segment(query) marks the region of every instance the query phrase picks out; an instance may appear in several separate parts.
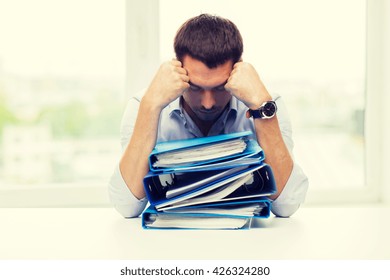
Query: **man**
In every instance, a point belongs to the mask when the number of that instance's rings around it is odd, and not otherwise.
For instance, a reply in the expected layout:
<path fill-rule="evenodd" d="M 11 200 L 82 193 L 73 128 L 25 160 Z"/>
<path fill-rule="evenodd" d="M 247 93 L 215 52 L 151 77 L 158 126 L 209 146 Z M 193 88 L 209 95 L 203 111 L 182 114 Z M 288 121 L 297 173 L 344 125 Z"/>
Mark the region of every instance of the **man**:
<path fill-rule="evenodd" d="M 143 186 L 143 179 L 149 170 L 147 158 L 157 142 L 223 134 L 249 130 L 253 131 L 266 156 L 266 162 L 272 167 L 278 192 L 271 197 L 273 201 L 272 210 L 275 215 L 285 217 L 292 215 L 303 201 L 308 187 L 307 178 L 298 165 L 293 162 L 292 155 L 293 143 L 291 137 L 291 125 L 280 97 L 271 97 L 253 66 L 242 60 L 243 44 L 239 29 L 230 21 L 220 17 L 203 14 L 189 20 L 178 30 L 174 42 L 174 47 L 177 58 L 162 64 L 147 90 L 143 93 L 135 96 L 130 100 L 122 121 L 121 135 L 124 153 L 110 181 L 109 190 L 111 200 L 118 211 L 125 217 L 136 217 L 142 212 L 147 203 Z"/>

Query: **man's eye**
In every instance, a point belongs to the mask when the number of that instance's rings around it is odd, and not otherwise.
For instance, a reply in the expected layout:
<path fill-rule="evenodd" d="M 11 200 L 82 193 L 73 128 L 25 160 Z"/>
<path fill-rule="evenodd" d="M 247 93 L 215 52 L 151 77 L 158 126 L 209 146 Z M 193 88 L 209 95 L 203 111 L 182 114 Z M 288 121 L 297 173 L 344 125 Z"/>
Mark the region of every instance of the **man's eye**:
<path fill-rule="evenodd" d="M 190 90 L 193 91 L 200 91 L 201 89 L 201 88 L 196 86 L 190 85 Z"/>
<path fill-rule="evenodd" d="M 214 90 L 218 92 L 226 91 L 225 87 L 224 86 L 220 86 L 214 89 Z"/>

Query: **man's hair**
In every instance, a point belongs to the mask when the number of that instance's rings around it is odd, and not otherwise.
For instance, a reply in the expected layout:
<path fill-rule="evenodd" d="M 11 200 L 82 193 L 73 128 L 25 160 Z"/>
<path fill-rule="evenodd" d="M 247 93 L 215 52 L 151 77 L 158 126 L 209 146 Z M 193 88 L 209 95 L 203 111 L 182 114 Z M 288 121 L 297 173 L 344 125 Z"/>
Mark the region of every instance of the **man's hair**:
<path fill-rule="evenodd" d="M 232 59 L 233 64 L 240 60 L 243 52 L 243 41 L 240 32 L 234 23 L 227 19 L 220 17 L 207 14 L 201 14 L 201 15 L 191 18 L 182 25 L 177 32 L 174 41 L 174 49 L 178 60 L 182 61 L 185 55 L 188 55 L 204 63 L 210 68 L 214 68 Z"/>

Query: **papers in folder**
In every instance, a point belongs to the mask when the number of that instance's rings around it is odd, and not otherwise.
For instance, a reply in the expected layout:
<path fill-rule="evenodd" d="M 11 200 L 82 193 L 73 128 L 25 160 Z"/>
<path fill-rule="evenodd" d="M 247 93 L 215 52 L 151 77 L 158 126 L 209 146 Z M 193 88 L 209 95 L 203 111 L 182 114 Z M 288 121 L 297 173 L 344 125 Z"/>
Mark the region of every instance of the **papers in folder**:
<path fill-rule="evenodd" d="M 204 207 L 194 208 L 174 209 L 165 211 L 162 215 L 155 212 L 150 213 L 147 222 L 149 228 L 180 228 L 203 229 L 240 229 L 246 226 L 249 226 L 250 217 L 254 215 L 259 215 L 265 204 L 253 203 L 248 205 L 232 207 Z"/>
<path fill-rule="evenodd" d="M 248 219 L 225 217 L 202 217 L 190 216 L 166 215 L 158 216 L 157 214 L 153 214 L 156 216 L 149 216 L 150 221 L 146 224 L 149 228 L 153 228 L 190 229 L 239 229 L 244 228 L 247 224 L 249 220 Z"/>
<path fill-rule="evenodd" d="M 200 185 L 174 197 L 168 197 L 169 188 L 167 188 L 166 193 L 163 195 L 150 196 L 149 201 L 159 210 L 171 209 L 178 207 L 232 200 L 242 198 L 263 197 L 272 194 L 274 189 L 273 181 L 265 179 L 268 173 L 269 175 L 269 166 L 265 165 L 256 165 L 244 168 L 242 167 L 233 168 L 227 172 L 224 170 L 219 172 L 226 175 L 225 176 Z M 190 177 L 189 179 L 195 182 L 198 177 L 198 172 L 192 172 L 186 175 Z M 180 190 L 180 187 L 175 187 Z"/>
<path fill-rule="evenodd" d="M 248 165 L 257 163 L 264 159 L 264 155 L 262 149 L 255 140 L 251 138 L 252 132 L 247 131 L 243 132 L 208 137 L 179 140 L 158 143 L 152 152 L 149 157 L 149 167 L 152 172 L 188 171 L 201 170 L 213 170 L 217 169 L 235 167 L 239 165 Z"/>
<path fill-rule="evenodd" d="M 253 174 L 246 174 L 246 175 L 231 182 L 225 184 L 220 187 L 210 191 L 206 189 L 206 193 L 202 195 L 202 194 L 195 198 L 191 198 L 191 196 L 196 195 L 196 192 L 188 196 L 184 196 L 179 200 L 171 206 L 165 207 L 165 209 L 169 209 L 179 207 L 208 203 L 216 202 L 224 200 L 227 201 L 227 197 L 243 186 L 245 184 L 253 179 Z M 171 203 L 173 202 L 168 202 Z"/>
<path fill-rule="evenodd" d="M 209 183 L 216 181 L 225 177 L 233 174 L 238 171 L 243 170 L 247 167 L 245 166 L 241 166 L 239 167 L 230 169 L 220 172 L 212 173 L 214 172 L 195 173 L 199 176 L 196 177 L 192 176 L 194 173 L 188 174 L 189 175 L 187 180 L 180 179 L 185 182 L 184 184 L 172 184 L 172 186 L 167 189 L 166 196 L 168 198 L 172 198 L 181 194 L 190 192 L 191 191 Z M 218 192 L 218 197 L 224 194 Z M 183 175 L 180 176 L 183 177 Z"/>
<path fill-rule="evenodd" d="M 156 162 L 152 165 L 155 167 L 168 167 L 175 166 L 183 164 L 194 164 L 198 162 L 221 159 L 233 155 L 241 153 L 246 149 L 247 145 L 244 139 L 234 139 L 232 140 L 224 141 L 224 142 L 187 148 L 175 151 L 167 152 L 156 155 Z"/>

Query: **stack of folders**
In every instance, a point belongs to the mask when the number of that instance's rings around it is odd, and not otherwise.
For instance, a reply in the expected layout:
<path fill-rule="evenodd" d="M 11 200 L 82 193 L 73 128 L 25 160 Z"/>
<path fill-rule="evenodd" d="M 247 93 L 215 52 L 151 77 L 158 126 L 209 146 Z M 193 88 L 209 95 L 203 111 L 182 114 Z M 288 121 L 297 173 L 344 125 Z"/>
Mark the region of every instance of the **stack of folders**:
<path fill-rule="evenodd" d="M 268 218 L 270 214 L 271 203 L 267 197 L 276 191 L 275 182 L 271 168 L 264 162 L 264 152 L 253 137 L 251 131 L 242 132 L 209 137 L 198 138 L 158 143 L 149 158 L 150 172 L 144 177 L 144 186 L 150 205 L 142 214 L 142 226 L 147 229 L 249 229 L 253 218 Z"/>

